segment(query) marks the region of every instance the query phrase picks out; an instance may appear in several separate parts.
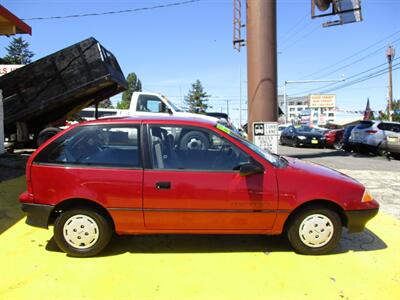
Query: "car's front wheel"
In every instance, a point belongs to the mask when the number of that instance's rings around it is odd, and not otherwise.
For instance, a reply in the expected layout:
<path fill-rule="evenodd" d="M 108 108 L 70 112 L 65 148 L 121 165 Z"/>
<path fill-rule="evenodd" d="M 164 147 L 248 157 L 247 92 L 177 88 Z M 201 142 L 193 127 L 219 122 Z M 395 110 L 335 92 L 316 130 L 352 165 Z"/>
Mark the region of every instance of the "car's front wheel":
<path fill-rule="evenodd" d="M 337 245 L 340 239 L 342 231 L 342 224 L 339 215 L 334 211 L 330 209 L 321 207 L 314 207 L 301 210 L 291 219 L 287 231 L 287 236 L 289 241 L 296 252 L 309 255 L 325 254 L 333 250 Z"/>
<path fill-rule="evenodd" d="M 60 214 L 55 221 L 54 226 L 54 237 L 59 248 L 69 255 L 77 257 L 87 257 L 96 255 L 102 251 L 108 244 L 112 235 L 112 230 L 109 221 L 100 213 L 89 208 L 78 208 L 66 211 Z"/>

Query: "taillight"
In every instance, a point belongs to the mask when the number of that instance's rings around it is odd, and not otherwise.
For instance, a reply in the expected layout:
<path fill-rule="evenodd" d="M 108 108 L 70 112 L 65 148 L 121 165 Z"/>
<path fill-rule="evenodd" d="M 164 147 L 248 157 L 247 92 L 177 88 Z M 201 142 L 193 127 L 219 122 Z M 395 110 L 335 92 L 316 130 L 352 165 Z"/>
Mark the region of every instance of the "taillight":
<path fill-rule="evenodd" d="M 377 130 L 367 130 L 366 133 L 369 134 L 373 134 L 377 133 Z"/>
<path fill-rule="evenodd" d="M 31 172 L 32 164 L 31 159 L 29 159 L 26 165 L 26 170 L 25 175 L 26 173 L 27 192 L 31 194 L 33 193 L 31 177 Z"/>

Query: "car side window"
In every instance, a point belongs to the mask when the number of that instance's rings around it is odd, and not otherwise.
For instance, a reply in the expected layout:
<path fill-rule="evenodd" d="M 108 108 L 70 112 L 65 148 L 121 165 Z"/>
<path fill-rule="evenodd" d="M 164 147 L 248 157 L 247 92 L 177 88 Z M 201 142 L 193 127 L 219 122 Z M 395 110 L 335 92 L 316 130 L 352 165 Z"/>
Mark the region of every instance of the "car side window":
<path fill-rule="evenodd" d="M 156 113 L 165 112 L 167 111 L 165 105 L 158 97 L 146 95 L 139 95 L 137 106 L 137 111 L 148 112 Z"/>
<path fill-rule="evenodd" d="M 37 155 L 34 162 L 40 163 L 61 164 L 84 165 L 114 167 L 126 167 L 137 168 L 141 167 L 140 151 L 139 146 L 139 130 L 137 126 L 119 125 L 96 125 L 94 126 L 80 126 L 73 129 L 61 136 L 50 144 Z"/>
<path fill-rule="evenodd" d="M 241 165 L 251 161 L 251 157 L 229 141 L 217 134 L 209 130 L 196 127 L 188 127 L 151 125 L 149 129 L 149 139 L 153 168 L 157 169 L 194 170 L 233 171 L 238 171 Z"/>

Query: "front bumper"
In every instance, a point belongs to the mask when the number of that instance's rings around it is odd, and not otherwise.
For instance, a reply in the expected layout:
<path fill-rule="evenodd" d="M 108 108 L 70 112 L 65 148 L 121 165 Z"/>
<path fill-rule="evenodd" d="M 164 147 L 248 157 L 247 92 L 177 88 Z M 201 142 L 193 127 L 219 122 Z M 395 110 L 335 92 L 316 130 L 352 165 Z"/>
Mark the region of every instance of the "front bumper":
<path fill-rule="evenodd" d="M 376 216 L 379 210 L 379 208 L 372 208 L 374 209 L 359 210 L 355 210 L 345 211 L 346 216 L 347 220 L 347 226 L 348 230 L 350 233 L 363 231 L 367 222 L 375 216 Z"/>
<path fill-rule="evenodd" d="M 55 207 L 51 205 L 47 205 L 28 203 L 22 203 L 21 207 L 22 209 L 27 215 L 26 223 L 32 226 L 44 228 L 48 229 L 49 219 L 51 214 L 54 208 Z"/>

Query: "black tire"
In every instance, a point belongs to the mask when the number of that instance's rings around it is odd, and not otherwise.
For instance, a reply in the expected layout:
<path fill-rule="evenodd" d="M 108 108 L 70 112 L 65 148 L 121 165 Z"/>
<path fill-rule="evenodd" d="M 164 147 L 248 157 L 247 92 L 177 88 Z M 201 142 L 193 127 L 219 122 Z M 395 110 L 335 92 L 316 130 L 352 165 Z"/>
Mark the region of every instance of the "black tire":
<path fill-rule="evenodd" d="M 209 141 L 206 135 L 203 133 L 199 131 L 190 131 L 186 133 L 185 133 L 181 140 L 180 141 L 180 149 L 181 149 L 204 150 L 209 148 Z"/>
<path fill-rule="evenodd" d="M 38 135 L 37 142 L 37 146 L 40 146 L 46 141 L 61 131 L 61 129 L 54 127 L 50 127 L 43 129 Z"/>
<path fill-rule="evenodd" d="M 69 255 L 75 257 L 87 257 L 94 256 L 101 252 L 108 244 L 112 235 L 112 228 L 107 218 L 97 211 L 90 208 L 75 208 L 61 213 L 56 219 L 54 225 L 54 239 L 59 248 Z M 87 245 L 80 245 L 81 249 L 76 245 L 77 239 L 82 240 L 82 244 L 85 241 Z M 86 239 L 85 235 L 87 235 L 92 241 L 85 240 Z M 69 241 L 67 235 L 71 235 Z"/>
<path fill-rule="evenodd" d="M 379 144 L 376 151 L 376 155 L 380 156 L 384 156 L 388 157 L 390 153 L 384 149 L 383 148 L 381 144 Z"/>
<path fill-rule="evenodd" d="M 334 211 L 330 209 L 321 207 L 314 207 L 301 210 L 291 219 L 286 232 L 289 241 L 296 252 L 308 255 L 316 255 L 325 254 L 336 248 L 341 237 L 342 229 L 342 224 L 339 215 Z M 300 230 L 305 233 L 303 236 L 300 232 Z"/>
<path fill-rule="evenodd" d="M 297 138 L 294 138 L 292 141 L 292 146 L 297 148 L 298 146 L 299 148 L 299 143 Z"/>
<path fill-rule="evenodd" d="M 391 155 L 394 159 L 399 160 L 400 160 L 400 153 L 391 153 Z"/>
<path fill-rule="evenodd" d="M 341 150 L 343 146 L 343 143 L 339 141 L 335 141 L 333 145 L 333 148 L 336 150 Z"/>

